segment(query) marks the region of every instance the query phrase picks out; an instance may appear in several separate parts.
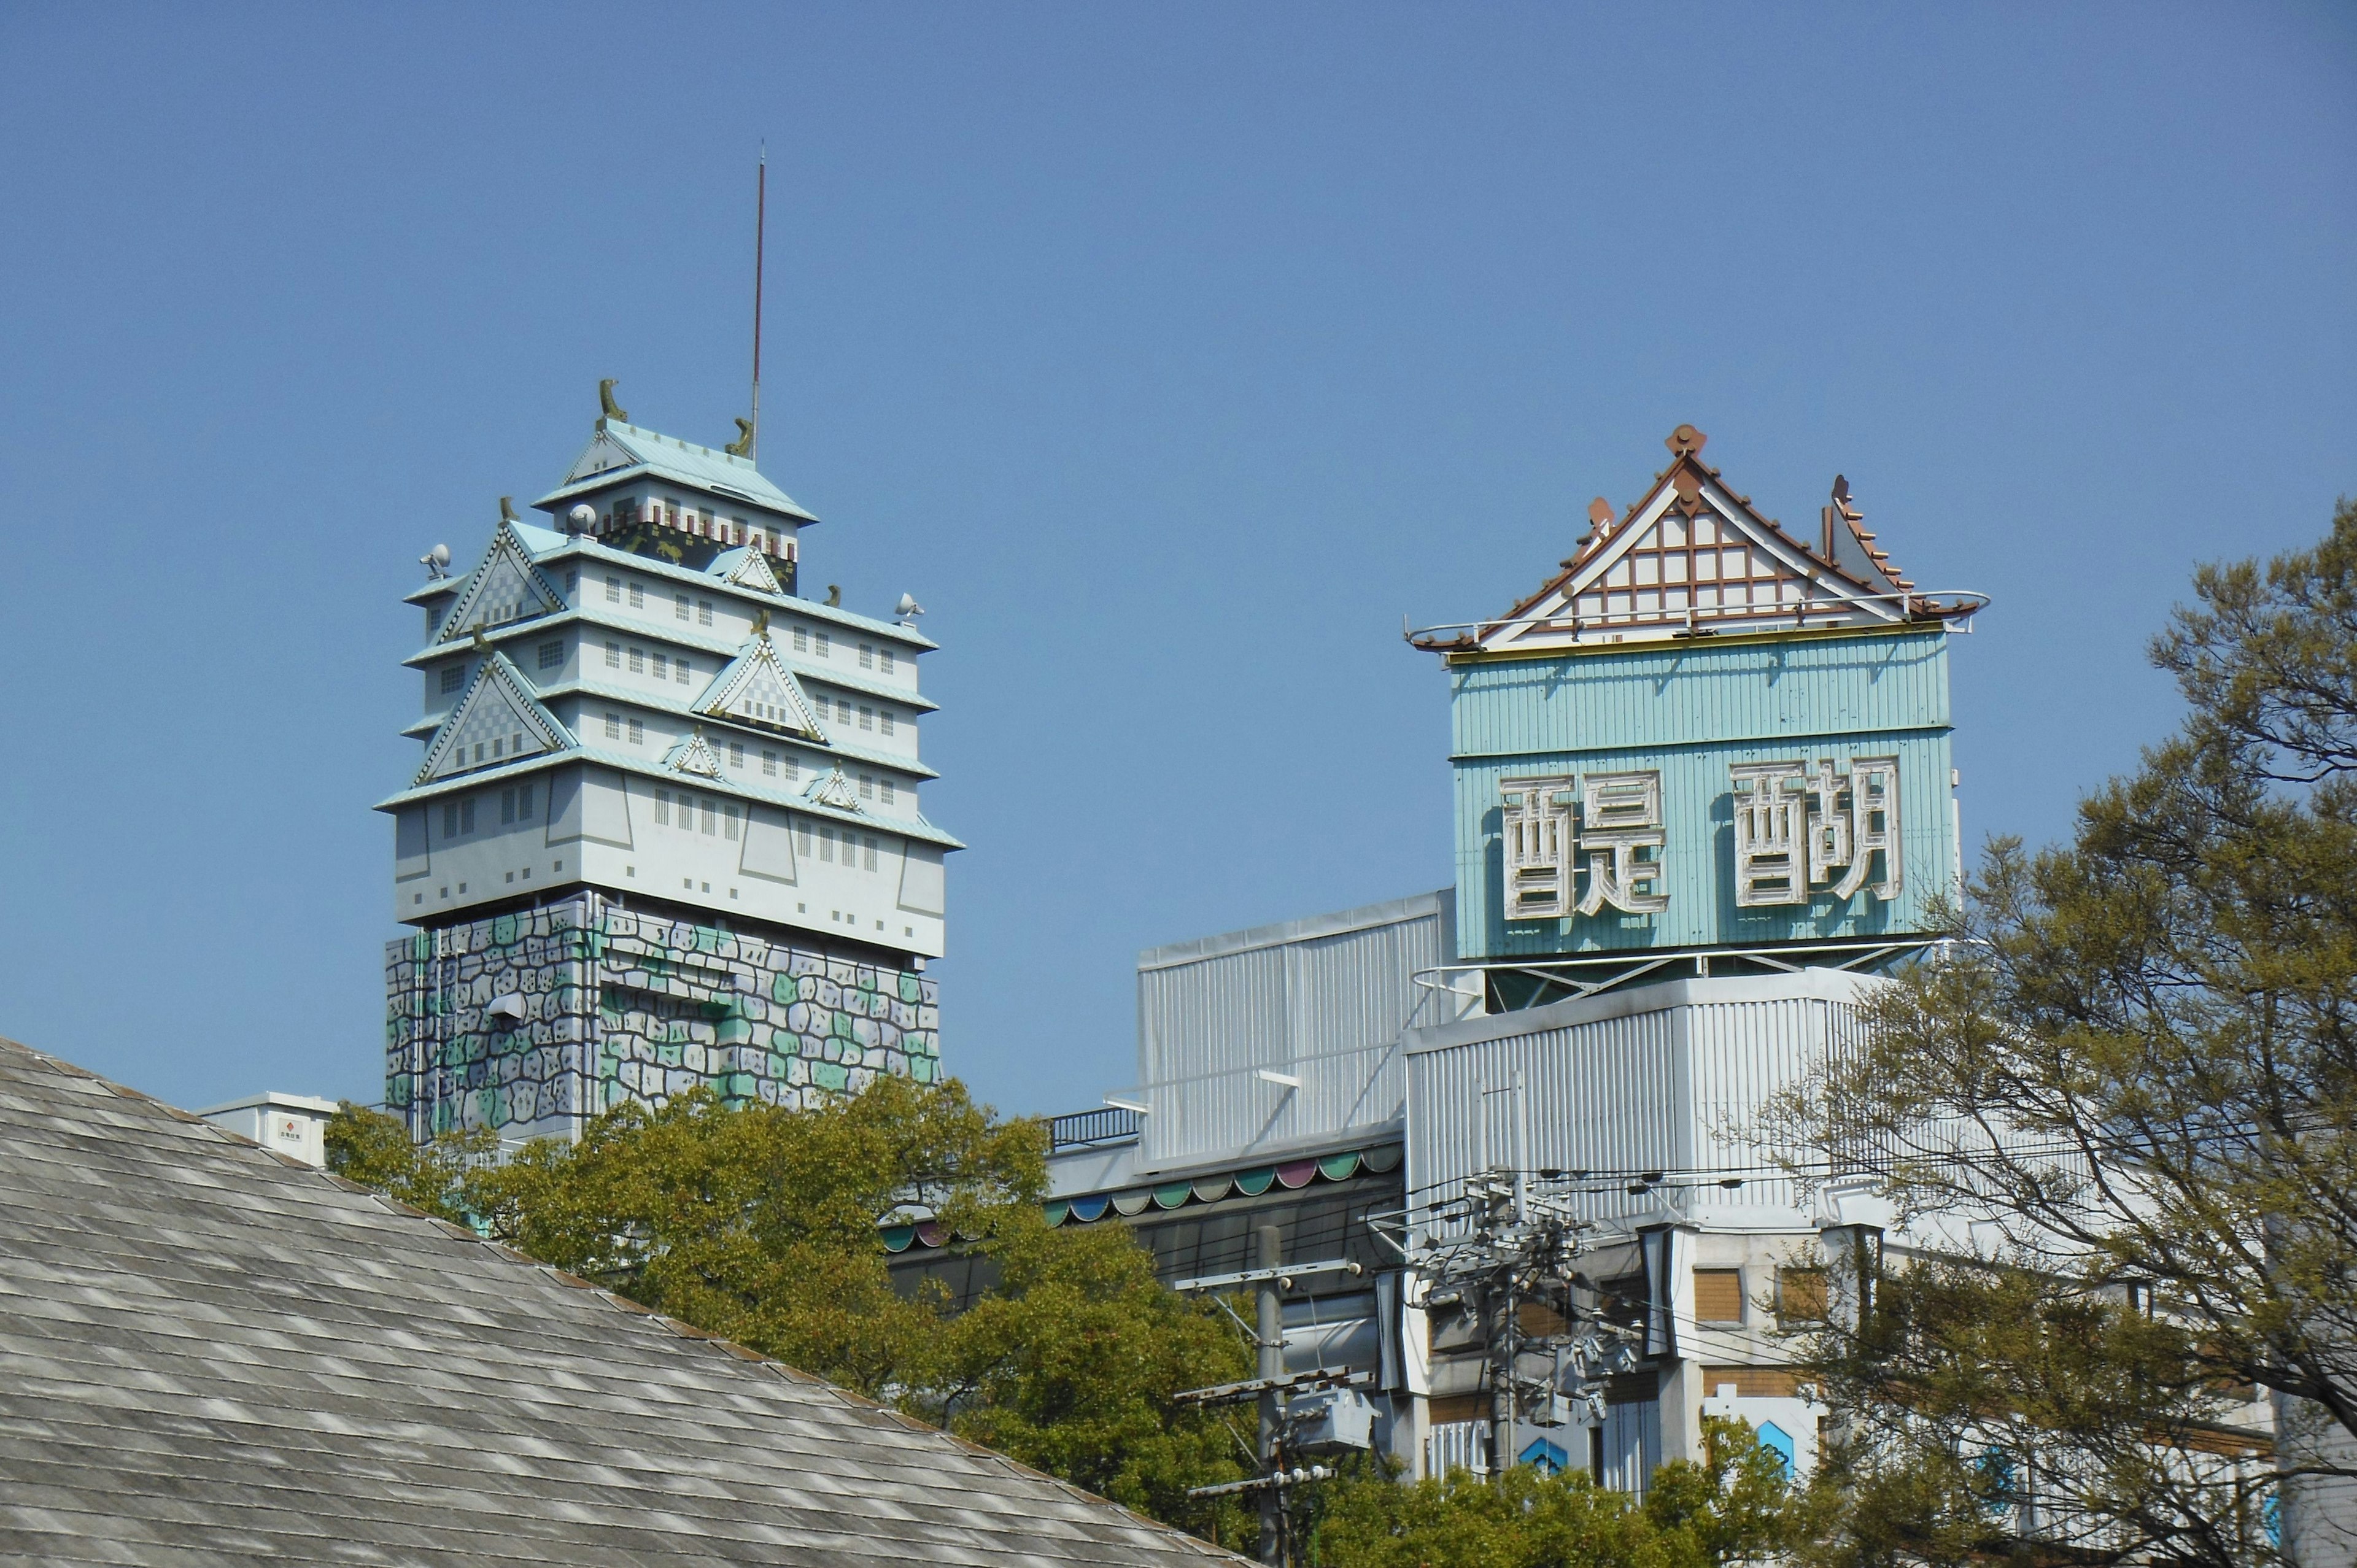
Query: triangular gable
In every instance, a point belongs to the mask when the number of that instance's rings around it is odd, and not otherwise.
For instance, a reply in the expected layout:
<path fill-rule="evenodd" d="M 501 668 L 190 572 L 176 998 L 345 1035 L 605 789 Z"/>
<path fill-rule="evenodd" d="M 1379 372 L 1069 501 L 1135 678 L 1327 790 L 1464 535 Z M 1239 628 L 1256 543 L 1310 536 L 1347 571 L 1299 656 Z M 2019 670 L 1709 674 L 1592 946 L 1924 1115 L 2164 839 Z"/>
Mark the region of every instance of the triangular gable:
<path fill-rule="evenodd" d="M 425 758 L 412 787 L 531 757 L 570 749 L 576 744 L 570 733 L 538 699 L 529 683 L 505 655 L 495 650 L 479 665 L 472 682 L 427 746 Z"/>
<path fill-rule="evenodd" d="M 438 628 L 437 642 L 450 642 L 472 634 L 478 628 L 500 626 L 564 609 L 565 600 L 557 586 L 533 564 L 529 550 L 514 528 L 503 521 L 485 555 Z"/>
<path fill-rule="evenodd" d="M 1702 433 L 1683 425 L 1669 440 L 1674 458 L 1641 501 L 1619 520 L 1600 499 L 1590 510 L 1591 528 L 1557 577 L 1474 634 L 1470 644 L 1488 650 L 1637 642 L 1726 632 L 1900 623 L 1921 608 L 1863 530 L 1841 484 L 1817 549 L 1797 539 L 1724 485 L 1718 471 L 1699 461 Z"/>
<path fill-rule="evenodd" d="M 716 557 L 711 569 L 730 584 L 754 591 L 780 596 L 784 596 L 784 590 L 762 552 L 741 547 Z"/>
<path fill-rule="evenodd" d="M 856 789 L 837 767 L 805 789 L 803 798 L 810 803 L 854 812 L 863 812 Z"/>
<path fill-rule="evenodd" d="M 796 678 L 780 660 L 765 629 L 749 641 L 732 662 L 721 670 L 692 708 L 698 713 L 827 745 L 827 738 Z"/>
<path fill-rule="evenodd" d="M 605 421 L 601 421 L 591 441 L 570 468 L 562 483 L 569 485 L 608 471 L 637 466 L 643 461 L 642 456 L 608 431 Z"/>
<path fill-rule="evenodd" d="M 675 770 L 708 778 L 718 778 L 720 771 L 719 760 L 698 729 L 686 739 L 675 744 L 665 756 L 665 764 Z"/>

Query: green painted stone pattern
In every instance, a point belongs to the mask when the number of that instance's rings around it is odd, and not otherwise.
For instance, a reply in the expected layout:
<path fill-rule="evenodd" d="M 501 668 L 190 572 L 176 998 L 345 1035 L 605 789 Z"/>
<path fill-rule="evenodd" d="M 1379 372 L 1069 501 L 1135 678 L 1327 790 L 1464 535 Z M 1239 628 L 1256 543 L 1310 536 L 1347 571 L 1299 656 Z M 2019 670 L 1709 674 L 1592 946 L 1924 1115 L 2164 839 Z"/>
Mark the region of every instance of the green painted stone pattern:
<path fill-rule="evenodd" d="M 662 915 L 617 909 L 584 897 L 427 932 L 388 944 L 387 1105 L 421 1137 L 457 1126 L 483 1126 L 519 1137 L 566 1133 L 574 1119 L 631 1099 L 657 1107 L 694 1088 L 710 1087 L 730 1101 L 803 1105 L 863 1088 L 881 1073 L 933 1082 L 940 1075 L 938 983 L 919 973 Z M 517 997 L 521 1017 L 489 1011 L 497 998 Z"/>

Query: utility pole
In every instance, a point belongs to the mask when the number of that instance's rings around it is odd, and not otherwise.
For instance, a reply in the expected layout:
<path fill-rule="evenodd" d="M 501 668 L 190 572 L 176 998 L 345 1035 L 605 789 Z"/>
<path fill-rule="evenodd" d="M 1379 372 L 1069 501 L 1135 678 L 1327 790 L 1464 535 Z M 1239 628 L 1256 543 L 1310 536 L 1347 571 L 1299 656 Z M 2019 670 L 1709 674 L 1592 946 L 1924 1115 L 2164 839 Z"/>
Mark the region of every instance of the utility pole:
<path fill-rule="evenodd" d="M 1266 1275 L 1256 1286 L 1256 1376 L 1268 1386 L 1258 1400 L 1258 1455 L 1265 1474 L 1277 1471 L 1281 1456 L 1281 1395 L 1276 1384 L 1285 1373 L 1281 1293 L 1282 1232 L 1275 1225 L 1263 1225 L 1256 1231 L 1256 1268 Z M 1279 1487 L 1264 1487 L 1259 1499 L 1261 1563 L 1274 1564 L 1282 1563 L 1283 1499 Z"/>

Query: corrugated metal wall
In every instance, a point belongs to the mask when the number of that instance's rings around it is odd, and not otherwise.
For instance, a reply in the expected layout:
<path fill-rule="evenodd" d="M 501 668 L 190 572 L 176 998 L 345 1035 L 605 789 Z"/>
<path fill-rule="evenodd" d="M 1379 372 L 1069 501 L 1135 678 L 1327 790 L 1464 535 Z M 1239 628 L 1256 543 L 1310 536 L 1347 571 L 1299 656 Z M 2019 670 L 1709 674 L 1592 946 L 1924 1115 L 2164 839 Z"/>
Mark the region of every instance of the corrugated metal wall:
<path fill-rule="evenodd" d="M 1767 1097 L 1793 1082 L 1856 1031 L 1857 988 L 1876 983 L 1826 971 L 1784 976 L 1669 983 L 1412 1035 L 1406 1058 L 1407 1180 L 1411 1210 L 1448 1200 L 1480 1165 L 1486 1134 L 1489 1165 L 1598 1172 L 1742 1173 L 1745 1186 L 1730 1190 L 1709 1185 L 1633 1197 L 1617 1188 L 1578 1199 L 1578 1211 L 1594 1219 L 1657 1216 L 1665 1202 L 1684 1212 L 1790 1208 L 1797 1197 L 1749 1130 Z M 1517 1153 L 1513 1128 L 1526 1118 L 1528 1148 Z M 1517 1081 L 1528 1105 L 1518 1112 L 1513 1100 Z"/>
<path fill-rule="evenodd" d="M 1447 998 L 1415 985 L 1412 976 L 1450 958 L 1450 896 L 1446 892 L 1156 950 L 1141 955 L 1139 970 L 1140 1070 L 1150 1112 L 1140 1145 L 1141 1166 L 1157 1169 L 1313 1144 L 1347 1131 L 1394 1126 L 1401 1112 L 1400 1035 L 1412 1023 L 1437 1020 Z M 1297 1090 L 1257 1079 L 1258 1068 L 1299 1077 Z"/>

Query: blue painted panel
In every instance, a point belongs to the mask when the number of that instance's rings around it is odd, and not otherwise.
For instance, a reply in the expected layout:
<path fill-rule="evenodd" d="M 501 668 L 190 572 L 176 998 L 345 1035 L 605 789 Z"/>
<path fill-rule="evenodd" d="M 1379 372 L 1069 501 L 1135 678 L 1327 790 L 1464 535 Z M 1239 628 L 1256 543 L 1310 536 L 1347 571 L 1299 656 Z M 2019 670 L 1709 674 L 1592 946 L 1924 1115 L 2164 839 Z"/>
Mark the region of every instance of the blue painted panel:
<path fill-rule="evenodd" d="M 1649 645 L 1639 650 L 1452 666 L 1452 756 L 1465 757 L 1632 749 L 1648 746 L 1948 726 L 1950 719 L 1945 630 L 1743 643 Z"/>
<path fill-rule="evenodd" d="M 1936 907 L 1953 901 L 1956 856 L 1944 631 L 1597 655 L 1458 668 L 1456 784 L 1458 952 L 1467 958 L 1848 939 L 1929 930 Z M 1843 772 L 1855 757 L 1899 757 L 1903 878 L 1900 897 L 1886 904 L 1865 888 L 1844 901 L 1821 892 L 1807 905 L 1743 909 L 1735 905 L 1732 764 L 1829 759 Z M 1501 779 L 1658 768 L 1663 779 L 1666 911 L 1636 917 L 1608 908 L 1595 917 L 1507 922 L 1501 906 Z"/>
<path fill-rule="evenodd" d="M 1773 1421 L 1762 1423 L 1756 1431 L 1759 1442 L 1779 1458 L 1781 1473 L 1788 1478 L 1792 1476 L 1796 1455 L 1796 1446 L 1793 1438 Z"/>

